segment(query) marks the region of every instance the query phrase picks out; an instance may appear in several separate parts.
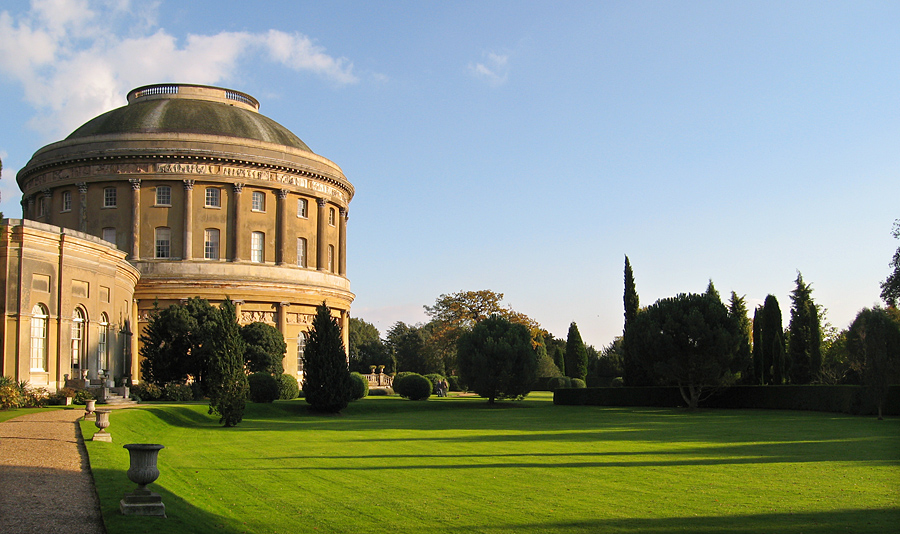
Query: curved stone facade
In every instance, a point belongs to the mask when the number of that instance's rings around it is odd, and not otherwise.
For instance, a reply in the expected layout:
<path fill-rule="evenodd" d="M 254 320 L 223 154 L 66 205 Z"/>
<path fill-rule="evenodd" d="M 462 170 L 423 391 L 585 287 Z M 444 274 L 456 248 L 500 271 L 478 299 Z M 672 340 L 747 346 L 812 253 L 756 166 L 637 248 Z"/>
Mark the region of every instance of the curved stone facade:
<path fill-rule="evenodd" d="M 134 290 L 136 324 L 142 329 L 156 301 L 162 307 L 196 295 L 217 303 L 228 297 L 237 302 L 240 322 L 262 321 L 279 328 L 288 344 L 284 371 L 297 373 L 298 351 L 317 305 L 326 302 L 344 327 L 345 347 L 350 305 L 353 299 L 346 273 L 346 241 L 348 207 L 355 190 L 336 164 L 314 153 L 292 132 L 258 112 L 258 102 L 247 94 L 220 88 L 179 84 L 146 86 L 129 92 L 128 105 L 92 119 L 64 140 L 41 148 L 18 174 L 24 218 L 89 234 L 114 243 L 141 275 Z M 136 361 L 130 374 L 138 377 Z"/>

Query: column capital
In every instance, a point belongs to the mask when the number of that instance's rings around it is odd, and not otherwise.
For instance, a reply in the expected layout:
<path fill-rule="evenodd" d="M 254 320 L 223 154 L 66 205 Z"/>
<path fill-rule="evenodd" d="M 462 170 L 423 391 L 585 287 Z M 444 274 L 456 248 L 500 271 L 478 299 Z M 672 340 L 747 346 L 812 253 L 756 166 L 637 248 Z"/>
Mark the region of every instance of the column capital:
<path fill-rule="evenodd" d="M 81 194 L 86 194 L 88 189 L 87 183 L 83 182 L 77 182 L 76 185 L 78 189 Z"/>
<path fill-rule="evenodd" d="M 128 180 L 131 185 L 132 189 L 132 190 L 136 191 L 139 190 L 141 183 L 141 179 L 137 178 L 132 178 Z"/>
<path fill-rule="evenodd" d="M 183 185 L 185 190 L 188 191 L 192 190 L 195 183 L 195 180 L 190 179 L 186 179 L 184 180 L 183 181 Z"/>
<path fill-rule="evenodd" d="M 322 208 L 325 207 L 327 202 L 326 201 L 324 198 L 316 198 L 316 200 L 318 207 Z"/>
<path fill-rule="evenodd" d="M 43 196 L 48 198 L 52 196 L 52 192 L 50 188 L 47 188 L 42 191 Z"/>
<path fill-rule="evenodd" d="M 283 200 L 286 199 L 290 192 L 291 191 L 284 189 L 282 189 L 277 192 L 278 198 L 279 200 Z"/>
<path fill-rule="evenodd" d="M 244 185 L 243 183 L 233 183 L 233 189 L 234 193 L 239 194 L 241 194 L 243 189 Z"/>

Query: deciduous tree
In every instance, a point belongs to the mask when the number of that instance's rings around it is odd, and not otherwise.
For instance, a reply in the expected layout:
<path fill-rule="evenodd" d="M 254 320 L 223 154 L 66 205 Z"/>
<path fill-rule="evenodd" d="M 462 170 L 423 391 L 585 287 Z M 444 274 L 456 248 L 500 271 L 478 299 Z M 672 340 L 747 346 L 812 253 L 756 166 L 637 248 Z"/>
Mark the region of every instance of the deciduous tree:
<path fill-rule="evenodd" d="M 858 369 L 860 369 L 864 384 L 872 390 L 876 403 L 878 419 L 883 419 L 883 409 L 889 385 L 900 382 L 900 322 L 887 310 L 878 307 L 860 311 L 850 328 L 848 338 L 851 354 Z"/>
<path fill-rule="evenodd" d="M 526 327 L 513 323 L 502 317 L 495 315 L 479 322 L 470 331 L 463 333 L 458 342 L 458 356 L 460 376 L 471 390 L 486 398 L 491 405 L 498 399 L 524 397 L 528 393 L 537 376 L 538 357 L 531 343 L 531 336 Z"/>
<path fill-rule="evenodd" d="M 900 247 L 898 247 L 889 265 L 893 270 L 888 276 L 885 281 L 881 283 L 881 298 L 890 307 L 897 307 L 898 300 L 900 300 Z M 900 239 L 900 219 L 896 219 L 894 223 L 892 234 L 894 237 Z"/>

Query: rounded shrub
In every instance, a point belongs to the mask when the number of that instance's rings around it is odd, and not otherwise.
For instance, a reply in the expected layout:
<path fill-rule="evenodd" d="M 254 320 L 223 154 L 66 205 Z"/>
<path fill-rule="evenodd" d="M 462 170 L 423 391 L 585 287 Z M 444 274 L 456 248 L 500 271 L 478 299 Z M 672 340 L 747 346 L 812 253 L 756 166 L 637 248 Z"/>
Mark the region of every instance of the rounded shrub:
<path fill-rule="evenodd" d="M 75 394 L 73 400 L 73 404 L 80 405 L 85 405 L 85 400 L 95 400 L 95 396 L 89 391 L 85 389 L 80 389 L 75 391 Z"/>
<path fill-rule="evenodd" d="M 396 384 L 397 382 L 401 380 L 405 377 L 417 373 L 406 371 L 402 372 L 399 372 L 394 375 L 392 382 L 392 384 Z"/>
<path fill-rule="evenodd" d="M 367 396 L 390 396 L 394 395 L 394 390 L 389 386 L 382 386 L 370 389 Z"/>
<path fill-rule="evenodd" d="M 279 383 L 271 374 L 264 372 L 252 373 L 248 378 L 250 393 L 250 400 L 255 403 L 270 403 L 279 398 L 280 394 Z"/>
<path fill-rule="evenodd" d="M 368 380 L 359 373 L 357 372 L 351 372 L 352 386 L 352 400 L 358 400 L 367 396 L 369 391 Z"/>
<path fill-rule="evenodd" d="M 20 389 L 16 381 L 10 377 L 0 376 L 0 409 L 6 410 L 7 409 L 19 407 L 22 401 Z"/>
<path fill-rule="evenodd" d="M 155 401 L 160 399 L 162 395 L 162 390 L 156 384 L 142 382 L 134 385 L 130 388 L 131 397 L 137 400 L 148 401 Z"/>
<path fill-rule="evenodd" d="M 433 385 L 430 380 L 421 375 L 415 373 L 411 373 L 394 382 L 393 386 L 395 391 L 402 397 L 412 400 L 426 400 L 432 394 Z"/>
<path fill-rule="evenodd" d="M 585 388 L 586 384 L 584 380 L 576 378 L 572 378 L 571 381 L 571 385 L 568 387 L 577 388 Z"/>
<path fill-rule="evenodd" d="M 194 392 L 190 385 L 171 382 L 165 384 L 162 389 L 161 399 L 177 402 L 182 402 L 194 400 Z"/>
<path fill-rule="evenodd" d="M 296 398 L 299 396 L 300 390 L 298 382 L 293 376 L 285 373 L 278 376 L 279 394 L 279 399 L 284 400 L 291 400 Z"/>
<path fill-rule="evenodd" d="M 551 377 L 547 382 L 547 386 L 549 391 L 553 391 L 559 388 L 564 388 L 571 387 L 571 379 L 568 377 L 562 376 L 560 377 Z"/>

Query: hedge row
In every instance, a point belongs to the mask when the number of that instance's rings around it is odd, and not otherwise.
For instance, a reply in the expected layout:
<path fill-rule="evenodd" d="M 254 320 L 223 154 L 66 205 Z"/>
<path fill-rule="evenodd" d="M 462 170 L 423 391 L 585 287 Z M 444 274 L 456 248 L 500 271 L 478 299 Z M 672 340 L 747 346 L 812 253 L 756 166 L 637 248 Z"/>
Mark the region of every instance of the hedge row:
<path fill-rule="evenodd" d="M 877 412 L 871 391 L 862 386 L 844 385 L 799 385 L 795 386 L 734 386 L 720 391 L 699 404 L 703 408 L 803 410 L 844 413 L 856 415 L 871 415 Z M 588 388 L 584 389 L 566 388 L 554 390 L 554 403 L 560 405 L 627 406 L 636 407 L 686 407 L 677 387 L 618 387 L 614 388 Z M 884 415 L 900 415 L 900 386 L 890 386 L 884 409 Z"/>

